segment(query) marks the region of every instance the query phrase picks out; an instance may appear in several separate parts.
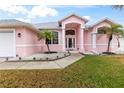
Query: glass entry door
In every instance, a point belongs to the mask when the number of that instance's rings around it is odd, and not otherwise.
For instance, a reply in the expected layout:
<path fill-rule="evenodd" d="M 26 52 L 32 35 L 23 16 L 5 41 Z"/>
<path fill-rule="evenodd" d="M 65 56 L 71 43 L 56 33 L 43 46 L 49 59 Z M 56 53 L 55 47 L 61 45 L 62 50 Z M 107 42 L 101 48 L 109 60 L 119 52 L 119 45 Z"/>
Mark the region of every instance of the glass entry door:
<path fill-rule="evenodd" d="M 74 49 L 75 47 L 75 38 L 73 37 L 66 37 L 66 48 L 69 49 Z"/>

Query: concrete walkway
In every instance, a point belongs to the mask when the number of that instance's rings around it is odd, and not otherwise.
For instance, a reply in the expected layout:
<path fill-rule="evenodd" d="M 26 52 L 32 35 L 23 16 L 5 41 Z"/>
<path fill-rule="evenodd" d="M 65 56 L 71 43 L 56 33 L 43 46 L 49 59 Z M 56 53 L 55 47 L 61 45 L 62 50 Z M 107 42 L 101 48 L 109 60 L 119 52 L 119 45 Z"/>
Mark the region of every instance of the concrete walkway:
<path fill-rule="evenodd" d="M 77 53 L 73 53 L 73 54 L 70 55 L 72 56 L 65 57 L 65 58 L 54 61 L 42 62 L 0 62 L 0 70 L 15 69 L 60 69 L 64 68 L 80 59 L 85 56 L 82 55 Z"/>

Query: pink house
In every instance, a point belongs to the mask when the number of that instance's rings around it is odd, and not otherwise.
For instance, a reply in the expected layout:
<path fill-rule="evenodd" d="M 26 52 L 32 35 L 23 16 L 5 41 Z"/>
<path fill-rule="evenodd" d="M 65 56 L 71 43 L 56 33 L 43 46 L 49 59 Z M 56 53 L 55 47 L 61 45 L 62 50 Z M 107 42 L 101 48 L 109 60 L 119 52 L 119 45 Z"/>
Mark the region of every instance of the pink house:
<path fill-rule="evenodd" d="M 12 19 L 13 20 L 1 20 L 0 23 L 0 57 L 5 57 L 28 56 L 34 54 L 34 53 L 43 52 L 47 51 L 47 48 L 45 44 L 45 40 L 39 41 L 38 42 L 37 33 L 39 31 L 41 31 L 45 29 L 49 29 L 53 32 L 50 34 L 55 33 L 56 37 L 52 40 L 49 41 L 50 49 L 53 51 L 64 52 L 68 50 L 73 51 L 78 51 L 84 53 L 88 52 L 99 53 L 104 52 L 107 50 L 107 46 L 108 38 L 104 30 L 101 29 L 105 26 L 109 26 L 116 22 L 114 22 L 107 18 L 101 20 L 93 25 L 89 26 L 88 26 L 85 24 L 89 21 L 84 18 L 78 16 L 74 14 L 73 14 L 55 22 L 44 23 L 33 25 L 16 20 Z M 117 39 L 115 35 L 111 43 L 111 51 L 115 52 L 118 48 L 117 43 Z"/>

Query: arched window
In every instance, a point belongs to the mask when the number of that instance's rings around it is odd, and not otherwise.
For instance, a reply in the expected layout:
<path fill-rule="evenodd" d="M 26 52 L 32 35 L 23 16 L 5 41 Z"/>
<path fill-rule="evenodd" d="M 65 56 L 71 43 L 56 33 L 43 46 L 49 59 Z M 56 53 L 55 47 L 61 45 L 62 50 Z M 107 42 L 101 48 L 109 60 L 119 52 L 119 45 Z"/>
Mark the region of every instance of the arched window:
<path fill-rule="evenodd" d="M 66 30 L 66 35 L 75 35 L 75 31 L 73 30 Z"/>

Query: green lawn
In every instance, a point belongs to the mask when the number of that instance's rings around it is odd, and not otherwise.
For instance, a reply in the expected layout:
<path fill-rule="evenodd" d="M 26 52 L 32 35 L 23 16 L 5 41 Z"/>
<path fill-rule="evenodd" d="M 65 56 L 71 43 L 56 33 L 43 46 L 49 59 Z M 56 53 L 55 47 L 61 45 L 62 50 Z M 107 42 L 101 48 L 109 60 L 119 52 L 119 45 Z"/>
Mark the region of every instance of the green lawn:
<path fill-rule="evenodd" d="M 124 56 L 116 57 L 118 56 L 87 56 L 78 61 L 66 68 L 62 70 L 12 70 L 0 71 L 0 87 L 124 87 Z"/>

